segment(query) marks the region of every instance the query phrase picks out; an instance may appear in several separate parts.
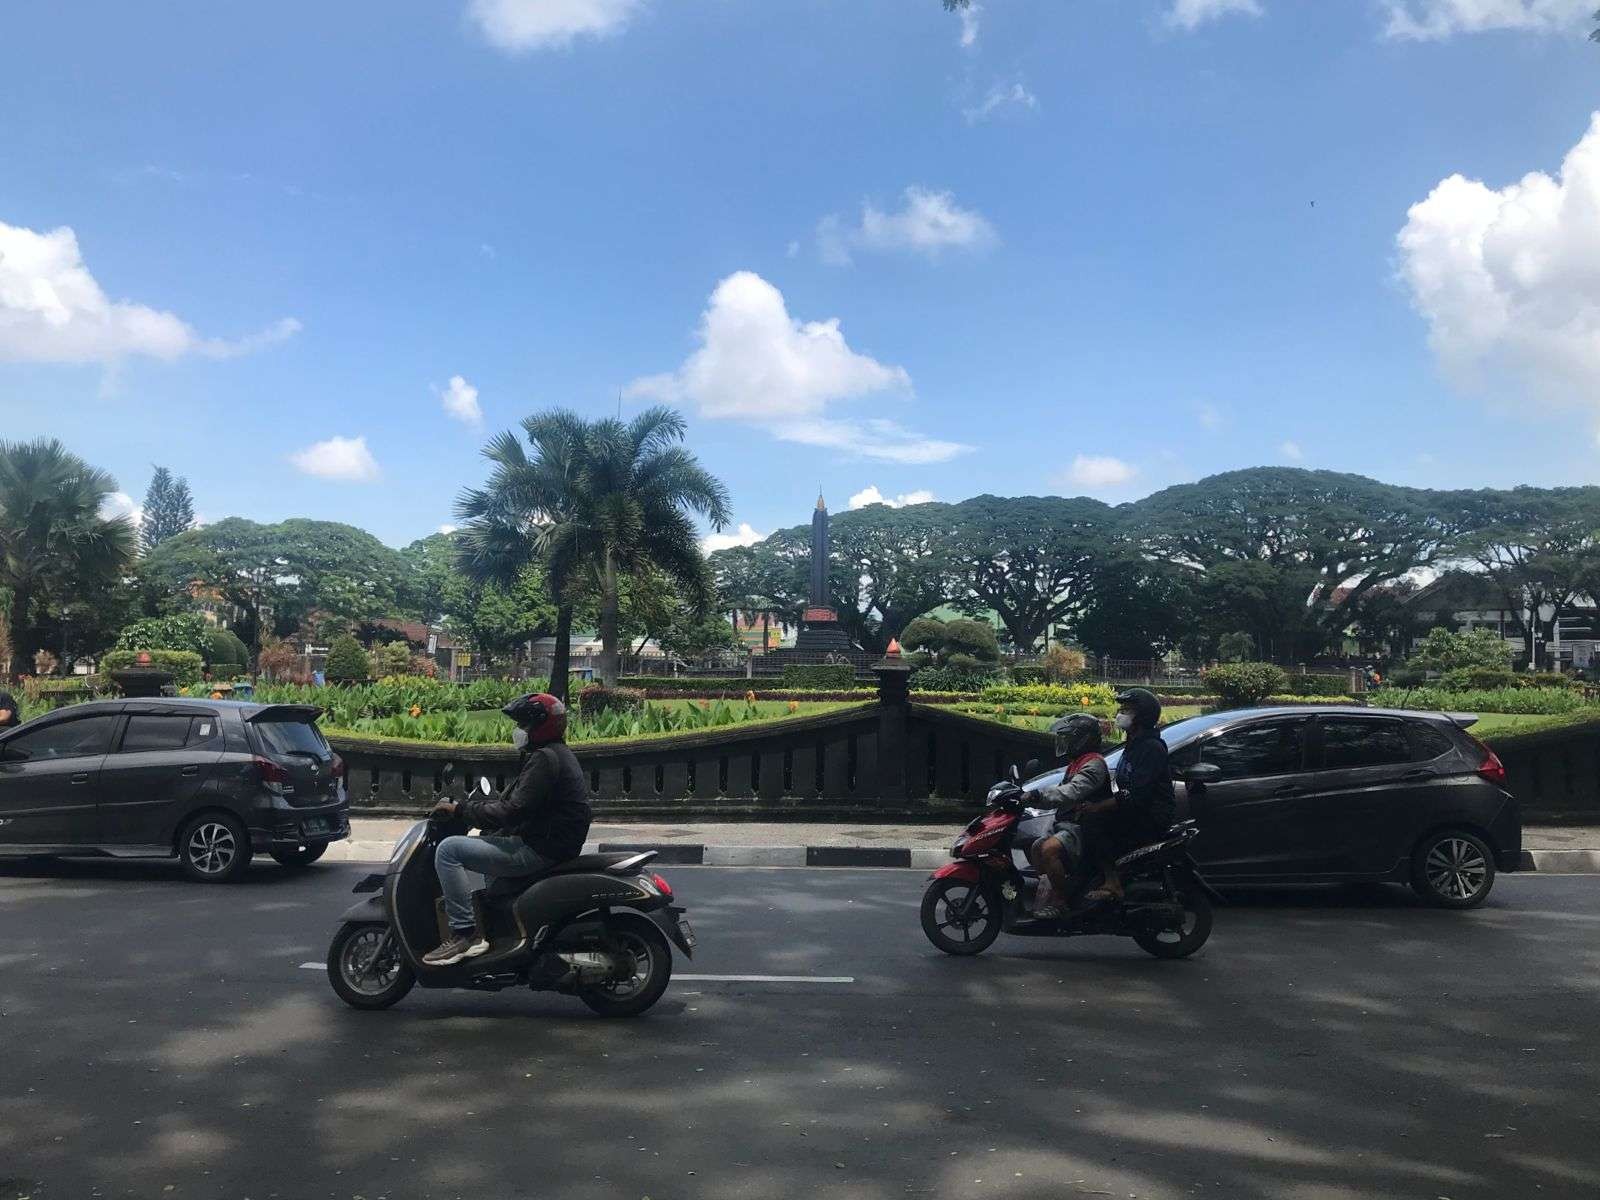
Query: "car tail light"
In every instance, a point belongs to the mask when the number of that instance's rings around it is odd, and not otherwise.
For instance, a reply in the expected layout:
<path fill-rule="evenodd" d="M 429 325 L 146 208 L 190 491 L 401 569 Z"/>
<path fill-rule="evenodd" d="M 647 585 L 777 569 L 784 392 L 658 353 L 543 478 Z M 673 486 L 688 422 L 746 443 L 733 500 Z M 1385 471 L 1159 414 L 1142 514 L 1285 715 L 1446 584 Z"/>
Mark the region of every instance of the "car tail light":
<path fill-rule="evenodd" d="M 285 768 L 269 759 L 257 755 L 253 760 L 253 764 L 262 783 L 269 784 L 285 784 L 290 782 L 290 774 Z"/>
<path fill-rule="evenodd" d="M 336 753 L 332 756 L 330 770 L 332 776 L 337 779 L 343 779 L 346 775 L 346 765 L 341 756 Z"/>
<path fill-rule="evenodd" d="M 1476 771 L 1480 777 L 1498 786 L 1505 786 L 1507 779 L 1507 772 L 1502 762 L 1494 751 L 1479 739 L 1473 738 L 1473 742 L 1483 752 L 1484 757 Z"/>
<path fill-rule="evenodd" d="M 651 874 L 651 880 L 663 895 L 669 899 L 673 898 L 673 892 L 669 883 L 662 877 L 658 874 Z"/>

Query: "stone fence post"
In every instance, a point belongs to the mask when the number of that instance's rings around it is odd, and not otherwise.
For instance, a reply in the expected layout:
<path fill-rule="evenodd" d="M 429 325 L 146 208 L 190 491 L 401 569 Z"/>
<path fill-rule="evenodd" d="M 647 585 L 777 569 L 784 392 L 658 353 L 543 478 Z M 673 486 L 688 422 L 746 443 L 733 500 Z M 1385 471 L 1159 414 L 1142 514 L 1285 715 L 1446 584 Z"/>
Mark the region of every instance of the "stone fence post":
<path fill-rule="evenodd" d="M 897 641 L 891 640 L 885 657 L 872 666 L 878 682 L 878 788 L 880 801 L 903 801 L 908 798 L 906 767 L 909 751 L 909 677 L 912 667 L 903 657 Z"/>

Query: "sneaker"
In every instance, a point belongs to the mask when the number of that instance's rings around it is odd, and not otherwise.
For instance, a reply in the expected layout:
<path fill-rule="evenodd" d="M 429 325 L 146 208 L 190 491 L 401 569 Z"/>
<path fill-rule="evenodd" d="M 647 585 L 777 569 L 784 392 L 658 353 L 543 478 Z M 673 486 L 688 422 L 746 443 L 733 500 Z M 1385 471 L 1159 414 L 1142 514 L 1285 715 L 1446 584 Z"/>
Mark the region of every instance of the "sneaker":
<path fill-rule="evenodd" d="M 423 963 L 430 966 L 446 966 L 483 954 L 489 949 L 488 941 L 477 937 L 475 931 L 466 931 L 454 931 L 450 939 L 423 957 Z"/>
<path fill-rule="evenodd" d="M 1066 909 L 1061 905 L 1052 903 L 1036 909 L 1031 916 L 1038 920 L 1056 920 L 1065 915 Z"/>

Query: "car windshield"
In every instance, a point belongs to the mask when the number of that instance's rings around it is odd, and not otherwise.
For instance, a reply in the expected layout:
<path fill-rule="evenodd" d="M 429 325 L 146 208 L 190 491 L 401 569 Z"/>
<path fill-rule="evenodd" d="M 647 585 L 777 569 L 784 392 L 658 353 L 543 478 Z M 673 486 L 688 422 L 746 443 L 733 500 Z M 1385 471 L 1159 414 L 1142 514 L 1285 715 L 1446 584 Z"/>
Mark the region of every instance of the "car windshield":
<path fill-rule="evenodd" d="M 314 725 L 304 721 L 295 720 L 291 721 L 258 721 L 253 724 L 267 751 L 273 754 L 326 759 L 332 754 L 320 730 Z"/>

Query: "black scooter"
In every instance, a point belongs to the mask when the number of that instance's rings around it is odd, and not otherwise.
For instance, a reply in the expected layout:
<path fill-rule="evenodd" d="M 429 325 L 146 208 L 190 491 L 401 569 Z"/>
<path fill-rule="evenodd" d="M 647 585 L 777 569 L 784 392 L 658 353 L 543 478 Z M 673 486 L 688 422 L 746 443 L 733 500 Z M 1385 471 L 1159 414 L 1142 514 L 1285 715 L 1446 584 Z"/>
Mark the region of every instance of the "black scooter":
<path fill-rule="evenodd" d="M 670 943 L 692 958 L 695 936 L 665 879 L 644 869 L 656 852 L 587 854 L 532 875 L 499 878 L 473 896 L 479 932 L 491 942 L 486 954 L 446 966 L 430 966 L 421 959 L 449 936 L 433 855 L 442 838 L 468 831 L 461 819 L 431 817 L 415 823 L 398 841 L 385 873 L 366 876 L 353 891 L 372 894 L 346 911 L 326 955 L 330 984 L 342 1000 L 358 1009 L 386 1009 L 416 986 L 494 991 L 516 986 L 572 993 L 602 1016 L 635 1016 L 648 1010 L 666 990 L 673 970 Z M 488 778 L 480 778 L 473 794 L 491 792 Z M 446 767 L 446 788 L 455 772 Z"/>

